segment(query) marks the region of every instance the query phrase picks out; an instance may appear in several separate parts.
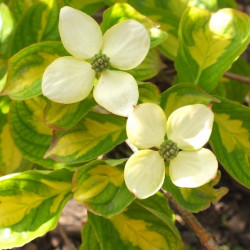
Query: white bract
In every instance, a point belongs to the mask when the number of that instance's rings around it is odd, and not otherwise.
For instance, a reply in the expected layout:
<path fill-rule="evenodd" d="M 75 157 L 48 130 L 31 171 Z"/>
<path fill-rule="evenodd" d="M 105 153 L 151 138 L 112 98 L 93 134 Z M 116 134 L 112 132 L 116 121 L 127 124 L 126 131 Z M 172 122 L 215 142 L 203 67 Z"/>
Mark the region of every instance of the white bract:
<path fill-rule="evenodd" d="M 116 24 L 106 31 L 103 35 L 97 22 L 90 16 L 78 10 L 66 6 L 61 9 L 59 20 L 59 31 L 62 42 L 65 48 L 72 56 L 61 57 L 52 62 L 45 70 L 42 81 L 42 91 L 44 95 L 53 101 L 66 104 L 73 103 L 80 101 L 87 97 L 90 93 L 94 85 L 95 77 L 100 75 L 94 88 L 93 94 L 97 103 L 105 108 L 112 113 L 126 117 L 137 103 L 139 95 L 136 81 L 131 74 L 119 70 L 129 70 L 135 68 L 143 61 L 147 54 L 150 47 L 150 39 L 147 31 L 143 25 L 136 21 L 129 19 Z M 110 65 L 118 70 L 109 70 Z"/>
<path fill-rule="evenodd" d="M 128 138 L 132 144 L 141 149 L 143 149 L 133 154 L 126 163 L 124 175 L 126 184 L 128 188 L 137 198 L 144 199 L 156 193 L 163 184 L 165 176 L 165 165 L 163 157 L 161 153 L 164 143 L 176 144 L 181 151 L 177 152 L 169 161 L 169 172 L 170 178 L 175 185 L 180 187 L 193 188 L 201 186 L 212 180 L 216 176 L 218 165 L 217 160 L 213 152 L 201 147 L 206 144 L 211 134 L 214 117 L 213 113 L 210 108 L 202 104 L 195 104 L 182 107 L 174 111 L 167 120 L 164 112 L 158 105 L 150 103 L 145 103 L 137 106 L 129 116 L 127 122 L 127 132 Z M 147 148 L 152 148 L 161 149 L 157 151 Z M 167 135 L 168 140 L 164 142 L 165 135 Z"/>

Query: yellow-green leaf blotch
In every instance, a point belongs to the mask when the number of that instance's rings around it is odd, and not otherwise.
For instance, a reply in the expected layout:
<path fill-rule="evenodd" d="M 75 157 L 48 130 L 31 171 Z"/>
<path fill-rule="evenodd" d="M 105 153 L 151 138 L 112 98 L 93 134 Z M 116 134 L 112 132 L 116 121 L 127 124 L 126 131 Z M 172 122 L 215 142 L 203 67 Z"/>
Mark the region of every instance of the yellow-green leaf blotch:
<path fill-rule="evenodd" d="M 125 124 L 126 120 L 124 118 L 113 115 L 107 114 L 102 114 L 91 112 L 89 112 L 77 125 L 70 129 L 63 131 L 57 131 L 54 135 L 52 144 L 50 148 L 47 152 L 45 157 L 50 157 L 58 161 L 68 163 L 73 163 L 84 162 L 95 159 L 99 156 L 109 151 L 117 145 L 121 143 L 126 139 Z"/>
<path fill-rule="evenodd" d="M 250 111 L 249 108 L 238 103 L 222 98 L 220 98 L 222 102 L 218 104 L 216 103 L 213 104 L 213 111 L 215 115 L 215 120 L 213 129 L 212 134 L 210 138 L 210 143 L 218 159 L 228 173 L 239 182 L 249 188 L 250 186 L 250 133 L 249 135 L 250 127 L 249 119 L 250 115 Z"/>
<path fill-rule="evenodd" d="M 230 68 L 232 64 L 241 54 L 246 48 L 250 40 L 250 32 L 249 28 L 250 24 L 250 18 L 245 14 L 237 10 L 226 8 L 228 9 L 221 9 L 214 13 L 212 13 L 206 10 L 193 7 L 186 10 L 183 15 L 181 20 L 179 32 L 179 48 L 176 63 L 176 67 L 178 74 L 179 81 L 197 84 L 208 92 L 214 89 L 222 75 Z"/>
<path fill-rule="evenodd" d="M 72 178 L 72 174 L 69 170 L 48 171 L 29 171 L 22 173 L 8 175 L 0 178 L 0 209 L 1 213 L 0 226 L 0 248 L 11 248 L 21 246 L 35 238 L 41 236 L 55 227 L 58 221 L 61 211 L 65 204 L 72 195 L 71 190 L 72 186 L 71 182 Z"/>
<path fill-rule="evenodd" d="M 10 58 L 8 68 L 7 81 L 5 86 L 2 92 L 2 95 L 8 95 L 12 99 L 18 100 L 22 100 L 34 97 L 39 95 L 42 93 L 41 88 L 41 81 L 44 71 L 49 64 L 57 58 L 61 56 L 67 55 L 67 53 L 60 42 L 45 42 L 41 43 L 34 44 L 20 51 L 12 57 Z"/>
<path fill-rule="evenodd" d="M 106 217 L 109 217 L 121 212 L 123 210 L 135 199 L 129 192 L 124 182 L 123 172 L 124 168 L 124 164 L 120 164 L 119 159 L 118 162 L 114 164 L 109 164 L 104 161 L 94 161 L 90 163 L 79 168 L 76 172 L 74 176 L 74 188 L 73 186 L 74 198 L 75 200 L 81 203 L 91 211 Z"/>

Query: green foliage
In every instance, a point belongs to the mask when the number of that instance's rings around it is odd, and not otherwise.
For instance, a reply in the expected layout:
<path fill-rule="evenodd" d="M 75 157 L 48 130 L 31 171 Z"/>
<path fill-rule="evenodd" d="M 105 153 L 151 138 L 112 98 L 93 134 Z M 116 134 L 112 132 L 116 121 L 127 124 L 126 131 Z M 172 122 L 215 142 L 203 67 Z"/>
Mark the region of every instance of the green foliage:
<path fill-rule="evenodd" d="M 213 104 L 213 109 L 215 116 L 215 121 L 214 125 L 213 132 L 210 139 L 210 143 L 219 160 L 227 172 L 234 178 L 243 185 L 250 188 L 250 170 L 249 166 L 250 156 L 250 137 L 249 133 L 250 127 L 249 119 L 250 115 L 250 111 L 247 107 L 226 99 L 220 98 L 221 102 Z"/>
<path fill-rule="evenodd" d="M 15 28 L 12 36 L 10 50 L 10 54 L 12 55 L 22 49 L 34 43 L 44 41 L 55 41 L 59 40 L 59 33 L 57 28 L 58 24 L 59 11 L 62 6 L 60 1 L 54 0 L 44 0 L 42 1 L 37 1 L 23 12 L 18 21 Z"/>
<path fill-rule="evenodd" d="M 74 198 L 75 200 L 82 203 L 89 210 L 97 214 L 107 217 L 109 217 L 119 213 L 125 208 L 134 200 L 134 196 L 130 194 L 124 182 L 123 173 L 124 164 L 120 164 L 120 160 L 114 161 L 111 163 L 103 161 L 93 161 L 90 163 L 79 168 L 76 172 L 74 176 L 74 188 L 73 186 Z"/>
<path fill-rule="evenodd" d="M 125 119 L 114 115 L 94 113 L 95 112 L 89 112 L 77 125 L 70 129 L 62 131 L 56 131 L 53 136 L 52 144 L 50 148 L 46 153 L 46 158 L 49 157 L 58 161 L 68 163 L 73 163 L 84 162 L 96 159 L 99 156 L 111 150 L 117 145 L 121 143 L 126 139 L 125 126 Z"/>
<path fill-rule="evenodd" d="M 163 189 L 168 190 L 181 205 L 188 210 L 194 212 L 198 212 L 203 210 L 209 207 L 211 203 L 215 203 L 219 201 L 228 191 L 228 189 L 224 187 L 218 188 L 220 189 L 216 189 L 212 186 L 214 186 L 219 182 L 220 178 L 220 172 L 218 172 L 216 180 L 212 181 L 209 183 L 197 188 L 180 188 L 175 186 L 171 181 L 167 172 L 166 174 L 165 183 L 164 181 Z"/>
<path fill-rule="evenodd" d="M 88 216 L 91 228 L 94 232 L 101 249 L 116 249 L 116 245 L 121 249 L 131 250 L 140 249 L 151 249 L 153 244 L 156 249 L 181 249 L 182 245 L 179 234 L 170 217 L 164 215 L 168 214 L 172 214 L 164 198 L 156 197 L 149 198 L 149 200 L 132 203 L 125 211 L 108 219 L 89 213 Z M 86 245 L 90 245 L 87 240 L 84 244 Z M 91 230 L 89 225 L 87 230 Z"/>
<path fill-rule="evenodd" d="M 55 228 L 65 203 L 72 197 L 88 209 L 88 221 L 82 229 L 82 250 L 116 249 L 137 250 L 158 249 L 183 249 L 183 244 L 179 233 L 175 225 L 175 214 L 170 208 L 167 199 L 159 192 L 153 196 L 144 200 L 138 200 L 128 191 L 124 178 L 124 168 L 128 158 L 133 153 L 126 149 L 121 152 L 116 151 L 118 144 L 123 150 L 125 142 L 135 150 L 127 140 L 126 129 L 127 118 L 108 113 L 95 102 L 92 91 L 84 100 L 70 104 L 56 103 L 42 96 L 42 80 L 45 69 L 58 58 L 69 55 L 62 44 L 58 28 L 61 8 L 67 6 L 80 10 L 94 17 L 99 22 L 103 34 L 115 24 L 127 19 L 134 19 L 143 24 L 148 32 L 150 40 L 150 51 L 139 66 L 125 71 L 134 77 L 138 85 L 139 94 L 138 103 L 154 103 L 160 105 L 168 118 L 173 111 L 186 105 L 199 104 L 210 106 L 214 114 L 213 130 L 209 143 L 219 162 L 228 174 L 245 187 L 250 188 L 250 178 L 249 159 L 250 152 L 249 123 L 250 112 L 247 106 L 250 87 L 239 80 L 228 78 L 225 71 L 250 78 L 249 64 L 240 56 L 247 47 L 250 40 L 250 17 L 238 10 L 235 0 L 147 0 L 143 1 L 131 0 L 120 1 L 110 0 L 3 0 L 0 5 L 0 212 L 0 249 L 19 247 Z M 187 210 L 194 212 L 202 211 L 222 198 L 229 191 L 224 187 L 216 188 L 221 176 L 219 171 L 213 180 L 197 188 L 179 188 L 172 183 L 168 173 L 168 165 L 166 162 L 166 176 L 162 188 L 168 192 Z M 175 79 L 170 83 L 168 72 L 173 72 Z M 119 89 L 119 78 L 115 81 Z M 98 73 L 93 86 L 99 78 Z M 84 58 L 88 63 L 91 58 Z M 108 94 L 113 95 L 112 89 Z"/>
<path fill-rule="evenodd" d="M 40 43 L 37 43 L 25 48 L 17 53 L 9 59 L 7 81 L 5 86 L 3 90 L 3 94 L 8 96 L 13 99 L 18 100 L 22 100 L 31 98 L 39 95 L 42 93 L 41 88 L 41 79 L 43 75 L 44 69 L 46 67 L 54 60 L 57 58 L 68 54 L 65 50 L 60 42 L 44 42 Z"/>
<path fill-rule="evenodd" d="M 246 48 L 250 40 L 250 33 L 249 29 L 250 21 L 249 17 L 245 14 L 233 9 L 222 9 L 217 12 L 212 14 L 211 12 L 197 8 L 190 8 L 185 11 L 181 20 L 179 32 L 179 48 L 176 62 L 175 62 L 178 73 L 179 80 L 183 82 L 186 81 L 191 82 L 200 86 L 205 90 L 209 92 L 215 88 L 223 73 L 229 69 L 233 63 Z"/>
<path fill-rule="evenodd" d="M 72 195 L 71 191 L 71 183 L 72 173 L 67 170 L 58 170 L 56 171 L 29 171 L 12 175 L 8 175 L 0 178 L 0 208 L 1 212 L 0 231 L 1 240 L 0 245 L 1 248 L 12 248 L 16 246 L 20 246 L 28 242 L 37 237 L 41 236 L 48 231 L 53 229 L 55 227 L 60 216 L 61 210 Z"/>
<path fill-rule="evenodd" d="M 67 129 L 72 127 L 78 123 L 82 117 L 83 117 L 90 111 L 92 107 L 96 104 L 92 96 L 89 96 L 89 97 L 80 102 L 66 105 L 64 104 L 57 103 L 50 101 L 47 102 L 44 111 L 44 120 L 47 125 L 48 126 L 53 129 L 57 130 L 58 129 Z"/>
<path fill-rule="evenodd" d="M 112 26 L 117 23 L 127 19 L 132 19 L 137 20 L 143 24 L 149 32 L 151 41 L 151 47 L 155 47 L 166 39 L 166 32 L 163 31 L 159 29 L 157 29 L 157 24 L 151 21 L 150 19 L 143 15 L 138 12 L 133 8 L 130 5 L 121 3 L 117 3 L 105 11 L 103 15 L 103 21 L 101 25 L 102 31 L 104 32 Z"/>
<path fill-rule="evenodd" d="M 239 103 L 243 103 L 245 102 L 245 98 L 247 95 L 250 89 L 250 87 L 245 84 L 242 84 L 239 80 L 235 80 L 224 77 L 222 77 L 219 82 L 217 87 L 216 88 L 212 93 L 212 94 L 221 96 L 231 100 L 241 102 Z M 232 66 L 229 72 L 236 74 L 250 77 L 250 65 L 244 59 L 240 57 Z"/>

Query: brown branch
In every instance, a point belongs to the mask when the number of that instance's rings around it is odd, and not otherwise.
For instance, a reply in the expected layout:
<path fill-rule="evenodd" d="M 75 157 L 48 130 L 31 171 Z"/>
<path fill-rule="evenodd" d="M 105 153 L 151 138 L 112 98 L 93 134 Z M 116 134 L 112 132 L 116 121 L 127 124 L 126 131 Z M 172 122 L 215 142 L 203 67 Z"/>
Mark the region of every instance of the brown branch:
<path fill-rule="evenodd" d="M 219 250 L 219 246 L 218 246 L 213 238 L 205 229 L 200 223 L 197 219 L 192 213 L 188 211 L 178 203 L 172 195 L 168 192 L 162 189 L 160 191 L 163 193 L 176 208 L 179 212 L 183 218 L 195 233 L 199 239 L 204 249 L 209 250 Z"/>
<path fill-rule="evenodd" d="M 58 226 L 57 227 L 60 235 L 66 246 L 66 249 L 71 250 L 76 250 L 76 248 L 73 243 L 67 235 L 62 225 L 58 223 Z"/>
<path fill-rule="evenodd" d="M 234 80 L 239 81 L 246 84 L 250 85 L 250 77 L 247 77 L 236 74 L 229 72 L 225 72 L 224 75 L 224 77 Z"/>
<path fill-rule="evenodd" d="M 248 77 L 236 74 L 229 72 L 225 72 L 223 76 L 230 79 L 242 82 L 243 83 L 250 85 L 250 77 Z M 167 74 L 175 74 L 177 73 L 176 69 L 168 69 L 164 72 Z"/>

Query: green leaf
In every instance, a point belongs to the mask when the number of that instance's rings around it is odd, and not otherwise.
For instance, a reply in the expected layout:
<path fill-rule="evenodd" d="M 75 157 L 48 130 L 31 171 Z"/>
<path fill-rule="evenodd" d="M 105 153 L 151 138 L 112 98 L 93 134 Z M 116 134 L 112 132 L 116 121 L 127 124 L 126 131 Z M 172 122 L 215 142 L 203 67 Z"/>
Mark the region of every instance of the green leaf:
<path fill-rule="evenodd" d="M 15 145 L 13 141 L 12 137 L 10 133 L 9 125 L 7 122 L 2 129 L 0 133 L 0 176 L 5 175 L 16 172 L 18 172 L 26 170 L 30 168 L 32 164 L 23 158 L 21 154 Z"/>
<path fill-rule="evenodd" d="M 2 94 L 7 95 L 11 98 L 17 100 L 22 100 L 34 97 L 39 95 L 42 93 L 41 88 L 41 82 L 44 71 L 47 66 L 58 57 L 68 55 L 60 42 L 44 42 L 40 43 L 34 44 L 22 50 L 13 56 L 9 61 L 9 66 L 8 71 L 7 82 L 4 89 Z"/>
<path fill-rule="evenodd" d="M 168 89 L 164 92 L 162 93 L 160 106 L 162 107 L 165 112 L 167 119 L 171 113 L 175 110 L 183 106 L 193 104 L 199 103 L 207 105 L 210 104 L 211 101 L 218 102 L 219 100 L 209 95 L 199 87 L 194 85 L 190 83 L 180 83 Z"/>
<path fill-rule="evenodd" d="M 4 96 L 0 98 L 0 115 L 1 113 L 5 115 L 9 113 L 11 99 L 10 101 L 9 97 L 5 96 Z M 0 127 L 1 129 L 1 124 L 4 125 L 6 121 L 4 117 L 4 120 L 1 116 L 0 123 Z"/>
<path fill-rule="evenodd" d="M 148 31 L 150 36 L 151 42 L 151 48 L 156 46 L 163 42 L 166 38 L 167 36 L 166 32 L 163 31 L 157 28 L 159 26 L 158 25 L 145 16 L 136 11 L 134 8 L 129 5 L 125 3 L 116 3 L 111 7 L 106 10 L 103 14 L 103 21 L 101 25 L 101 30 L 102 28 L 103 33 L 108 29 L 115 24 L 127 19 L 134 19 L 142 23 Z"/>
<path fill-rule="evenodd" d="M 105 5 L 102 0 L 86 0 L 82 1 L 76 0 L 64 0 L 62 1 L 66 4 L 65 5 L 72 7 L 76 9 L 79 9 L 88 14 L 91 15 L 93 14 L 100 9 L 105 6 Z"/>
<path fill-rule="evenodd" d="M 54 0 L 44 0 L 42 1 L 38 1 L 31 6 L 31 7 L 26 10 L 19 20 L 16 26 L 12 37 L 11 44 L 11 55 L 15 54 L 15 53 L 24 48 L 34 43 L 44 41 L 55 41 L 60 40 L 59 32 L 58 29 L 59 11 L 62 6 L 60 1 Z"/>
<path fill-rule="evenodd" d="M 130 250 L 161 249 L 168 250 L 173 249 L 177 250 L 182 249 L 182 243 L 178 232 L 173 223 L 172 222 L 172 227 L 165 223 L 164 219 L 161 219 L 153 213 L 139 204 L 133 202 L 124 212 L 107 219 L 88 213 L 89 221 L 100 245 L 102 249 L 116 250 L 118 245 L 120 250 Z M 170 224 L 171 218 L 168 218 Z"/>
<path fill-rule="evenodd" d="M 215 120 L 211 137 L 210 138 L 210 143 L 218 159 L 223 166 L 226 171 L 236 180 L 243 185 L 250 188 L 250 143 L 250 122 L 249 124 L 250 111 L 248 107 L 239 104 L 220 97 L 221 103 L 214 103 L 212 108 L 215 116 Z"/>
<path fill-rule="evenodd" d="M 13 139 L 16 145 L 25 158 L 29 160 L 45 167 L 54 168 L 59 168 L 66 167 L 65 164 L 60 163 L 56 162 L 51 159 L 44 159 L 44 155 L 50 146 L 52 137 L 52 130 L 47 127 L 43 122 L 43 111 L 46 103 L 41 97 L 38 97 L 24 101 L 13 101 L 9 115 L 10 127 Z"/>
<path fill-rule="evenodd" d="M 10 101 L 9 97 L 5 96 L 3 97 L 1 97 L 0 100 L 0 113 L 4 114 L 8 114 L 9 112 L 11 99 Z M 2 121 L 3 123 L 2 117 L 0 120 L 0 126 Z M 5 121 L 4 119 L 4 123 L 5 125 Z"/>
<path fill-rule="evenodd" d="M 75 200 L 81 203 L 89 210 L 97 214 L 107 217 L 109 217 L 121 212 L 123 210 L 134 200 L 134 196 L 129 192 L 125 184 L 124 179 L 123 173 L 124 169 L 124 164 L 119 164 L 120 160 L 118 160 L 118 163 L 112 165 L 108 164 L 104 161 L 95 161 L 81 167 L 77 170 L 74 176 L 74 184 L 73 191 Z"/>
<path fill-rule="evenodd" d="M 73 163 L 84 162 L 92 160 L 105 153 L 106 153 L 122 142 L 126 139 L 125 125 L 126 121 L 124 118 L 109 114 L 100 114 L 92 112 L 89 112 L 77 125 L 72 128 L 68 130 L 62 131 L 57 131 L 54 133 L 53 142 L 50 148 L 46 154 L 46 157 L 50 157 L 55 160 L 67 163 Z"/>
<path fill-rule="evenodd" d="M 14 25 L 14 21 L 12 17 L 9 9 L 8 6 L 3 3 L 1 3 L 0 6 L 0 24 L 1 22 L 0 29 L 0 53 L 6 55 L 8 54 L 9 44 L 10 36 L 12 33 Z"/>
<path fill-rule="evenodd" d="M 223 73 L 229 69 L 233 63 L 246 48 L 250 40 L 250 18 L 245 14 L 239 11 L 232 9 L 222 9 L 215 13 L 210 13 L 209 11 L 193 7 L 194 8 L 187 9 L 183 15 L 181 20 L 179 34 L 179 48 L 176 63 L 176 68 L 178 72 L 178 77 L 181 82 L 189 82 L 197 84 L 207 91 L 213 90 L 216 86 Z"/>
<path fill-rule="evenodd" d="M 6 83 L 7 75 L 7 59 L 3 57 L 0 56 L 0 92 L 2 91 Z"/>
<path fill-rule="evenodd" d="M 169 1 L 163 0 L 147 0 L 143 1 L 133 0 L 126 0 L 122 2 L 125 2 L 131 5 L 135 8 L 137 9 L 152 8 L 150 9 L 157 8 L 167 10 L 171 12 L 175 15 L 179 17 L 181 17 L 186 8 L 194 6 L 205 9 L 213 11 L 217 10 L 217 0 L 209 0 L 211 1 L 203 0 L 167 0 Z M 108 0 L 104 1 L 111 5 L 112 4 L 119 1 L 115 0 Z M 220 2 L 225 1 L 234 1 L 232 0 L 219 0 Z"/>
<path fill-rule="evenodd" d="M 44 115 L 45 123 L 50 127 L 53 129 L 58 129 L 62 128 L 66 129 L 72 127 L 77 124 L 82 117 L 88 113 L 88 112 L 96 103 L 92 96 L 88 96 L 87 98 L 80 102 L 75 103 L 71 104 L 63 104 L 57 103 L 50 101 L 48 101 L 46 106 L 45 107 Z"/>
<path fill-rule="evenodd" d="M 139 103 L 145 103 L 147 102 L 159 104 L 160 103 L 160 99 L 161 97 L 160 92 L 156 85 L 152 83 L 148 82 L 140 82 L 138 83 L 139 93 Z"/>
<path fill-rule="evenodd" d="M 185 0 L 187 1 L 179 0 L 159 0 L 147 1 L 127 0 L 126 2 L 133 6 L 133 7 L 152 20 L 160 25 L 161 29 L 167 32 L 167 36 L 166 40 L 162 43 L 157 46 L 163 54 L 171 60 L 175 60 L 177 55 L 178 45 L 178 30 L 181 17 L 183 13 L 188 7 L 195 6 L 213 11 L 217 10 L 217 0 L 211 0 L 210 1 L 204 0 Z"/>
<path fill-rule="evenodd" d="M 177 33 L 180 20 L 180 18 L 171 11 L 164 8 L 164 4 L 170 1 L 144 1 L 130 0 L 125 1 L 135 8 L 135 9 L 152 20 L 154 22 L 160 25 L 161 29 L 167 33 L 166 38 L 162 42 L 158 44 L 158 47 L 163 54 L 167 57 L 173 60 L 177 56 L 178 42 L 178 37 Z M 178 2 L 178 11 L 182 3 Z"/>
<path fill-rule="evenodd" d="M 239 81 L 230 79 L 226 77 L 222 77 L 219 82 L 219 83 L 215 90 L 211 93 L 214 95 L 219 95 L 228 99 L 242 103 L 244 103 L 247 95 L 250 90 L 250 86 Z M 247 76 L 250 77 L 250 68 L 249 63 L 242 58 L 239 58 L 232 66 L 230 70 L 232 73 L 243 76 Z"/>
<path fill-rule="evenodd" d="M 137 67 L 131 70 L 127 71 L 127 72 L 131 74 L 138 80 L 144 80 L 152 78 L 158 74 L 160 70 L 164 68 L 165 66 L 162 62 L 158 53 L 156 49 L 151 49 L 142 63 Z"/>
<path fill-rule="evenodd" d="M 71 187 L 72 173 L 69 171 L 64 169 L 52 172 L 46 171 L 29 171 L 12 175 L 8 175 L 0 178 L 0 209 L 1 213 L 0 224 L 0 236 L 1 240 L 0 244 L 0 248 L 11 248 L 21 246 L 35 238 L 41 236 L 55 227 L 58 221 L 62 209 L 71 196 Z"/>
<path fill-rule="evenodd" d="M 82 243 L 79 249 L 82 250 L 92 250 L 90 249 L 97 250 L 101 250 L 101 248 L 99 242 L 98 242 L 94 232 L 90 223 L 87 220 L 87 222 L 84 226 L 81 232 L 81 235 Z"/>
<path fill-rule="evenodd" d="M 178 29 L 180 20 L 173 12 L 166 10 L 158 8 L 142 8 L 142 13 L 146 15 L 155 22 L 160 24 L 161 29 L 167 32 L 167 36 L 166 40 L 162 43 L 158 45 L 159 51 L 168 58 L 174 61 L 177 55 L 178 45 Z"/>
<path fill-rule="evenodd" d="M 15 20 L 18 21 L 18 20 L 25 12 L 28 8 L 32 6 L 32 4 L 33 4 L 39 0 L 8 0 L 7 3 L 9 7 L 12 12 L 12 14 Z"/>
<path fill-rule="evenodd" d="M 215 204 L 217 202 L 229 191 L 226 187 L 221 187 L 217 189 L 213 187 L 219 182 L 220 178 L 220 172 L 218 172 L 216 180 L 214 180 L 200 187 L 196 188 L 180 188 L 174 185 L 170 179 L 168 172 L 169 171 L 166 171 L 166 175 L 164 183 L 162 188 L 166 190 L 171 193 L 178 202 L 180 204 L 186 209 L 193 212 L 199 212 L 203 210 L 204 210 L 210 206 L 211 202 Z"/>
<path fill-rule="evenodd" d="M 218 4 L 218 8 L 220 9 L 221 8 L 233 8 L 237 9 L 237 4 L 235 0 L 217 0 Z"/>
<path fill-rule="evenodd" d="M 177 229 L 174 224 L 175 220 L 175 216 L 173 212 L 170 208 L 168 203 L 166 202 L 166 198 L 160 193 L 158 192 L 157 194 L 149 198 L 141 200 L 136 200 L 136 203 L 151 213 L 155 216 L 163 221 L 176 236 L 178 238 L 180 238 L 179 233 Z"/>

